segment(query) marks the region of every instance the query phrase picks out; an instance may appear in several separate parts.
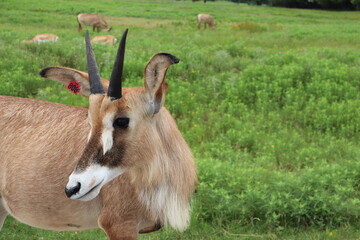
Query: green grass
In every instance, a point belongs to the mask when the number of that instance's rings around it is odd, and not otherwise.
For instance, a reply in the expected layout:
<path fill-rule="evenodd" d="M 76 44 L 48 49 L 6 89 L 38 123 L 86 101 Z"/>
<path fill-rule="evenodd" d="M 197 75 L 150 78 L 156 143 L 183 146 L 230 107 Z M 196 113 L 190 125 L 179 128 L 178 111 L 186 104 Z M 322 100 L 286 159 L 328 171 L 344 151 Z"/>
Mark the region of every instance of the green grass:
<path fill-rule="evenodd" d="M 226 2 L 156 1 L 86 1 L 46 0 L 12 1 L 1 1 L 0 16 L 0 94 L 34 98 L 72 105 L 87 106 L 87 99 L 72 94 L 59 84 L 39 77 L 37 73 L 43 68 L 50 66 L 64 66 L 86 71 L 86 65 L 83 32 L 77 32 L 76 14 L 82 12 L 97 12 L 103 14 L 113 28 L 111 34 L 119 38 L 125 28 L 129 28 L 125 67 L 125 86 L 142 85 L 143 68 L 154 53 L 168 52 L 181 59 L 181 63 L 170 68 L 166 77 L 170 86 L 165 103 L 176 119 L 179 127 L 195 154 L 200 181 L 193 202 L 192 224 L 185 233 L 178 233 L 168 229 L 139 237 L 141 239 L 345 239 L 354 240 L 359 238 L 360 217 L 360 110 L 360 17 L 359 12 L 306 10 L 251 6 Z M 107 239 L 101 230 L 75 232 L 57 232 L 35 229 L 8 218 L 0 235 L 0 239 Z M 102 77 L 109 78 L 117 47 L 95 45 L 94 50 Z M 32 38 L 37 33 L 55 33 L 61 38 L 57 44 L 22 44 L 20 40 Z M 213 14 L 217 26 L 215 30 L 197 31 L 196 16 L 199 12 Z"/>

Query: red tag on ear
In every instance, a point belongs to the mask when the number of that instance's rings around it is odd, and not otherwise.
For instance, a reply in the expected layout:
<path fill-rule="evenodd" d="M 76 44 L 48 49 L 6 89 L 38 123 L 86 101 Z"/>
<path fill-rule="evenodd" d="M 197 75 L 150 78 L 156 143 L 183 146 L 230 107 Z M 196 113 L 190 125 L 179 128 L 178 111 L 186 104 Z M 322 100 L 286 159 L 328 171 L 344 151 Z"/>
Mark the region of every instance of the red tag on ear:
<path fill-rule="evenodd" d="M 78 94 L 80 91 L 80 85 L 74 80 L 72 81 L 68 84 L 66 88 L 70 91 L 74 93 L 74 94 Z"/>

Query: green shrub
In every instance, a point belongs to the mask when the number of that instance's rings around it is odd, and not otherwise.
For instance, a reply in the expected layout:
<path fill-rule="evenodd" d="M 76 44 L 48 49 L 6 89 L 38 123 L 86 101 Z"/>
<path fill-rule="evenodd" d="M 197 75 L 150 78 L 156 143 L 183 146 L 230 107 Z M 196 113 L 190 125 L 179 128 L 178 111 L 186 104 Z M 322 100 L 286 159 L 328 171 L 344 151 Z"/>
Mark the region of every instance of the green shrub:
<path fill-rule="evenodd" d="M 360 163 L 349 162 L 339 165 L 326 165 L 317 168 L 305 169 L 300 173 L 282 172 L 277 172 L 248 168 L 240 168 L 234 169 L 231 164 L 212 159 L 202 159 L 198 161 L 201 168 L 200 175 L 200 182 L 196 196 L 198 205 L 199 216 L 205 221 L 215 221 L 222 220 L 221 224 L 239 220 L 241 225 L 255 225 L 264 229 L 281 230 L 285 227 L 335 227 L 350 224 L 359 224 L 359 217 L 360 211 L 358 207 L 359 202 L 359 177 Z"/>
<path fill-rule="evenodd" d="M 83 34 L 77 32 L 76 13 L 96 10 L 109 17 L 113 27 L 111 34 L 118 37 L 126 26 L 130 28 L 127 46 L 124 73 L 124 86 L 138 86 L 143 84 L 143 70 L 149 59 L 157 52 L 168 52 L 180 58 L 180 63 L 169 68 L 166 80 L 169 84 L 165 104 L 175 118 L 180 129 L 193 151 L 197 162 L 200 181 L 194 198 L 193 223 L 195 229 L 205 226 L 222 226 L 215 231 L 222 237 L 225 229 L 250 229 L 261 234 L 268 232 L 279 234 L 294 229 L 309 228 L 322 230 L 340 226 L 359 228 L 360 156 L 359 135 L 359 85 L 360 81 L 358 27 L 359 15 L 349 12 L 333 12 L 246 6 L 220 1 L 205 4 L 186 1 L 146 3 L 142 1 L 108 1 L 106 5 L 100 2 L 76 1 L 60 1 L 55 7 L 53 2 L 29 0 L 19 4 L 13 1 L 5 1 L 0 19 L 4 24 L 0 24 L 0 94 L 34 98 L 66 104 L 85 106 L 89 103 L 87 99 L 70 93 L 60 84 L 37 76 L 42 67 L 62 66 L 87 71 Z M 109 79 L 117 46 L 93 45 L 101 76 Z M 195 15 L 204 10 L 214 15 L 217 25 L 215 31 L 197 31 Z M 22 44 L 21 40 L 30 38 L 40 32 L 56 32 L 61 39 L 55 44 Z M 165 240 L 180 237 L 165 230 Z M 210 239 L 206 228 L 203 239 Z M 194 239 L 190 230 L 189 239 Z M 269 239 L 276 239 L 272 234 Z"/>

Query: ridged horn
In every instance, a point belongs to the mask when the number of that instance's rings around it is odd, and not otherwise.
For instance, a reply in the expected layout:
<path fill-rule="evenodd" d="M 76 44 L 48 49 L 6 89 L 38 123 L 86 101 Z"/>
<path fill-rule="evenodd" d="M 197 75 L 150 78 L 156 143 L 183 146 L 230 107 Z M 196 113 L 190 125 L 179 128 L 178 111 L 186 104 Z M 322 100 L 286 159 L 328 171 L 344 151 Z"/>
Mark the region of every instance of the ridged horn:
<path fill-rule="evenodd" d="M 87 57 L 88 73 L 90 85 L 90 90 L 91 94 L 104 94 L 105 92 L 102 85 L 98 69 L 91 44 L 88 30 L 86 30 L 85 38 L 86 46 Z"/>
<path fill-rule="evenodd" d="M 112 101 L 113 100 L 120 99 L 122 96 L 122 77 L 124 61 L 125 47 L 126 39 L 128 31 L 128 29 L 126 29 L 123 34 L 120 42 L 115 62 L 113 68 L 112 72 L 108 89 L 108 95 Z"/>

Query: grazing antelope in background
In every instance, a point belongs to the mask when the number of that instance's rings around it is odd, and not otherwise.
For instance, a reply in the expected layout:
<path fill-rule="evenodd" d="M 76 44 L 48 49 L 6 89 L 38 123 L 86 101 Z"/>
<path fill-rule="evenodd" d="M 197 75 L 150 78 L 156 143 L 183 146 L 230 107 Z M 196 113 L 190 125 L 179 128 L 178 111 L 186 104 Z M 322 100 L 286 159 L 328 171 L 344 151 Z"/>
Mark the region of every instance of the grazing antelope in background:
<path fill-rule="evenodd" d="M 215 27 L 215 23 L 213 17 L 209 14 L 198 14 L 197 17 L 198 27 L 199 31 L 201 28 L 201 24 L 204 23 L 204 29 L 206 29 L 206 24 L 208 24 L 213 30 Z"/>
<path fill-rule="evenodd" d="M 31 40 L 24 40 L 21 42 L 25 43 L 29 43 L 34 42 L 39 44 L 45 42 L 56 42 L 60 39 L 59 38 L 58 36 L 54 34 L 50 34 L 46 33 L 47 34 L 38 34 L 34 36 Z"/>
<path fill-rule="evenodd" d="M 108 27 L 106 22 L 102 16 L 98 14 L 81 13 L 77 15 L 77 20 L 79 25 L 78 27 L 78 31 L 82 31 L 82 26 L 85 25 L 93 26 L 93 30 L 94 32 L 96 27 L 97 31 L 98 33 L 100 29 L 102 29 L 107 32 L 108 32 L 112 29 Z"/>
<path fill-rule="evenodd" d="M 90 42 L 88 31 L 86 31 L 86 42 L 88 65 L 88 74 L 77 70 L 63 67 L 51 67 L 41 70 L 40 75 L 66 84 L 68 89 L 74 93 L 89 97 L 89 107 L 76 107 L 30 99 L 0 96 L 0 229 L 7 215 L 10 214 L 23 223 L 39 228 L 57 230 L 80 230 L 100 227 L 105 231 L 110 240 L 137 239 L 138 233 L 154 231 L 167 224 L 180 231 L 188 227 L 190 215 L 190 201 L 197 179 L 192 153 L 177 127 L 170 113 L 164 106 L 165 94 L 168 86 L 164 79 L 169 65 L 180 62 L 177 58 L 167 53 L 161 53 L 154 55 L 146 66 L 144 72 L 144 87 L 122 88 L 122 73 L 127 29 L 121 40 L 110 81 L 100 78 Z"/>
<path fill-rule="evenodd" d="M 113 45 L 117 42 L 117 38 L 113 37 L 115 36 L 109 35 L 105 35 L 101 36 L 96 36 L 91 39 L 91 43 L 102 43 L 106 44 Z"/>

